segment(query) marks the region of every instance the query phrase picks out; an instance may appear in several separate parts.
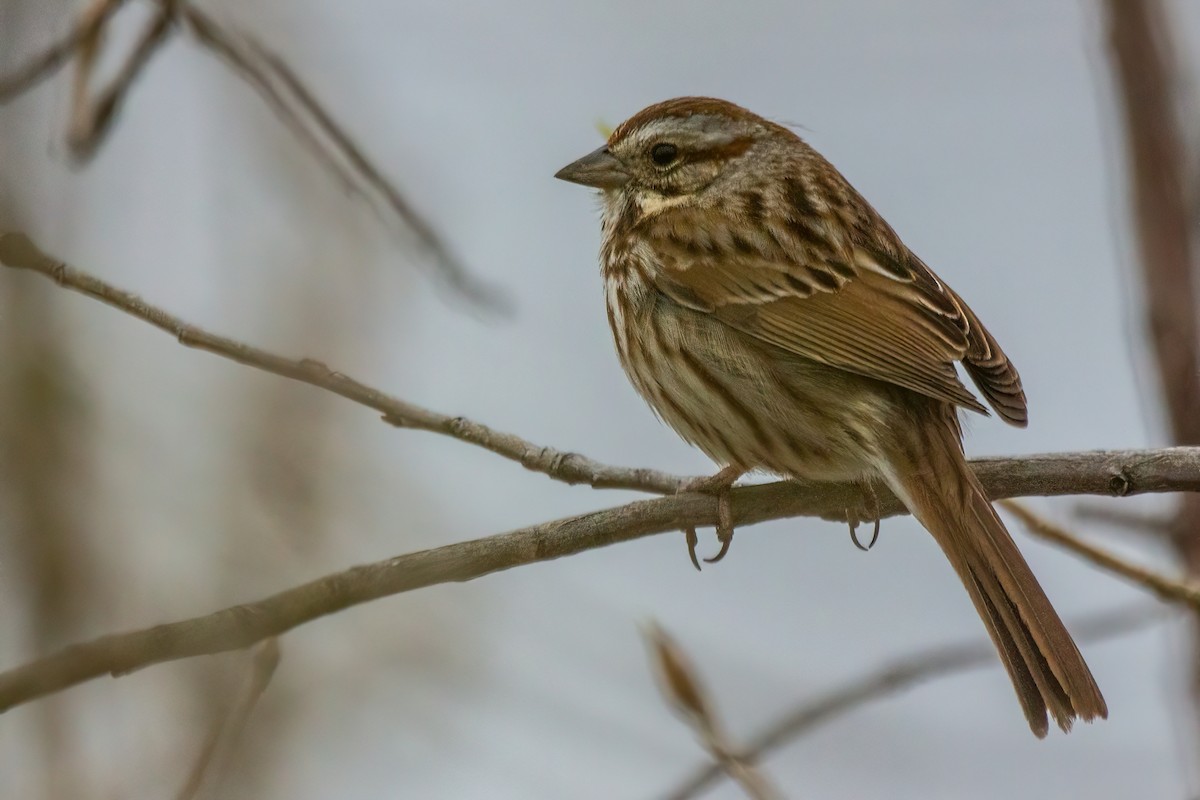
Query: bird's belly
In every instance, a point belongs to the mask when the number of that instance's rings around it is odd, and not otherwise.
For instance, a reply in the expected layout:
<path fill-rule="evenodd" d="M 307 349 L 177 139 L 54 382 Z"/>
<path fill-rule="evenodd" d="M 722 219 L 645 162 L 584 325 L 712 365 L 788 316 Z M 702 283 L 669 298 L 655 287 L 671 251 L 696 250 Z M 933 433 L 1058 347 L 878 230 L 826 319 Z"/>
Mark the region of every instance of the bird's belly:
<path fill-rule="evenodd" d="M 609 290 L 609 312 L 620 361 L 635 387 L 667 425 L 718 462 L 809 480 L 855 480 L 874 475 L 879 459 L 873 431 L 881 430 L 878 419 L 889 411 L 866 379 L 795 355 L 741 333 L 708 315 L 679 305 L 650 289 L 632 297 L 619 297 Z"/>

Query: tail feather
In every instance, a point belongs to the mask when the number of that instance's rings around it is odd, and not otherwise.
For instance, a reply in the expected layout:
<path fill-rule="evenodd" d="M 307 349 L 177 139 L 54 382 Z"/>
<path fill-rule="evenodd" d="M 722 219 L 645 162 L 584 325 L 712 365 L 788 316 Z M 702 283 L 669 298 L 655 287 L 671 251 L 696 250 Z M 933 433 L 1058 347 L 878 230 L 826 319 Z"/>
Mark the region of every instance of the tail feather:
<path fill-rule="evenodd" d="M 1075 719 L 1107 718 L 1107 706 L 1080 652 L 964 459 L 952 410 L 944 408 L 946 419 L 902 427 L 907 433 L 889 459 L 888 482 L 922 524 L 930 531 L 961 579 L 1001 656 L 1033 732 L 1041 738 L 1048 732 L 1047 712 L 1065 732 Z"/>

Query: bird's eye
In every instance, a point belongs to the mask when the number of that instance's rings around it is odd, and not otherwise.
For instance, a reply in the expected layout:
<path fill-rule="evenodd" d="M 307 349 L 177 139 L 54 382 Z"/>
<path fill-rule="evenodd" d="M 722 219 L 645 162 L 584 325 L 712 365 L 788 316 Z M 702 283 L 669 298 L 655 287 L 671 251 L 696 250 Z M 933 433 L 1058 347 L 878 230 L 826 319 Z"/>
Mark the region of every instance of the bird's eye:
<path fill-rule="evenodd" d="M 678 153 L 678 149 L 675 145 L 663 142 L 655 145 L 651 148 L 650 153 L 651 160 L 658 166 L 663 167 L 667 166 L 676 160 Z"/>

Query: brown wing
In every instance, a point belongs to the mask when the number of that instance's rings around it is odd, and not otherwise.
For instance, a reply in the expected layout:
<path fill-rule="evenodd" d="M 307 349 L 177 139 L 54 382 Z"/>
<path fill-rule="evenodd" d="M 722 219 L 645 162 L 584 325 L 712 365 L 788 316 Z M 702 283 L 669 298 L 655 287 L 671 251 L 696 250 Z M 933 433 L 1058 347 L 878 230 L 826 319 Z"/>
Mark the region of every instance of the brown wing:
<path fill-rule="evenodd" d="M 730 326 L 804 357 L 887 382 L 985 414 L 987 410 L 958 379 L 953 363 L 960 360 L 997 414 L 1014 425 L 1026 424 L 1025 402 L 1018 374 L 970 309 L 919 260 L 895 240 L 900 257 L 889 256 L 883 248 L 849 244 L 837 249 L 816 232 L 769 231 L 756 241 L 710 229 L 703 245 L 682 242 L 676 226 L 667 238 L 678 246 L 661 251 L 661 267 L 652 277 L 660 291 L 680 303 L 712 314 Z"/>
<path fill-rule="evenodd" d="M 967 305 L 947 285 L 945 289 L 957 303 L 968 322 L 968 350 L 963 360 L 964 366 L 977 387 L 1003 420 L 1015 426 L 1024 427 L 1028 424 L 1027 402 L 1018 372 L 996 341 Z"/>

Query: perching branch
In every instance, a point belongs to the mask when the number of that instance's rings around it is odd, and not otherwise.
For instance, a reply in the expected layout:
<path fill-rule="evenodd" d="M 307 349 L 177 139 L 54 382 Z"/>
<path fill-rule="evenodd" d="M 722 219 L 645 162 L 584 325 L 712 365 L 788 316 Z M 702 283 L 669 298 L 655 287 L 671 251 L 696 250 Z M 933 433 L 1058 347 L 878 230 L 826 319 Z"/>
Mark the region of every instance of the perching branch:
<path fill-rule="evenodd" d="M 830 722 L 840 718 L 869 703 L 893 696 L 942 677 L 997 664 L 996 650 L 991 641 L 983 641 L 933 648 L 902 658 L 842 687 L 805 702 L 766 727 L 753 738 L 742 757 L 758 760 Z M 1162 609 L 1142 607 L 1094 615 L 1069 626 L 1080 643 L 1102 641 L 1142 630 L 1169 617 Z M 698 795 L 721 778 L 723 771 L 718 765 L 711 764 L 699 768 L 677 788 L 665 796 L 666 800 L 688 800 Z"/>
<path fill-rule="evenodd" d="M 691 493 L 648 500 L 532 526 L 512 532 L 412 553 L 333 574 L 257 601 L 195 618 L 101 638 L 64 649 L 0 675 L 0 711 L 105 674 L 120 675 L 159 662 L 240 649 L 326 615 L 376 599 L 442 583 L 467 581 L 510 568 L 546 561 L 658 533 L 717 523 L 717 500 L 708 496 Z M 1105 452 L 975 460 L 972 465 L 991 498 L 1019 496 L 1078 494 L 1120 496 L 1151 492 L 1200 491 L 1200 448 L 1171 448 L 1154 451 Z M 846 510 L 864 502 L 861 487 L 851 484 L 810 484 L 780 482 L 734 489 L 731 494 L 734 516 L 741 529 L 758 522 L 796 516 L 845 519 Z M 878 492 L 879 515 L 886 518 L 906 511 L 893 494 Z"/>

